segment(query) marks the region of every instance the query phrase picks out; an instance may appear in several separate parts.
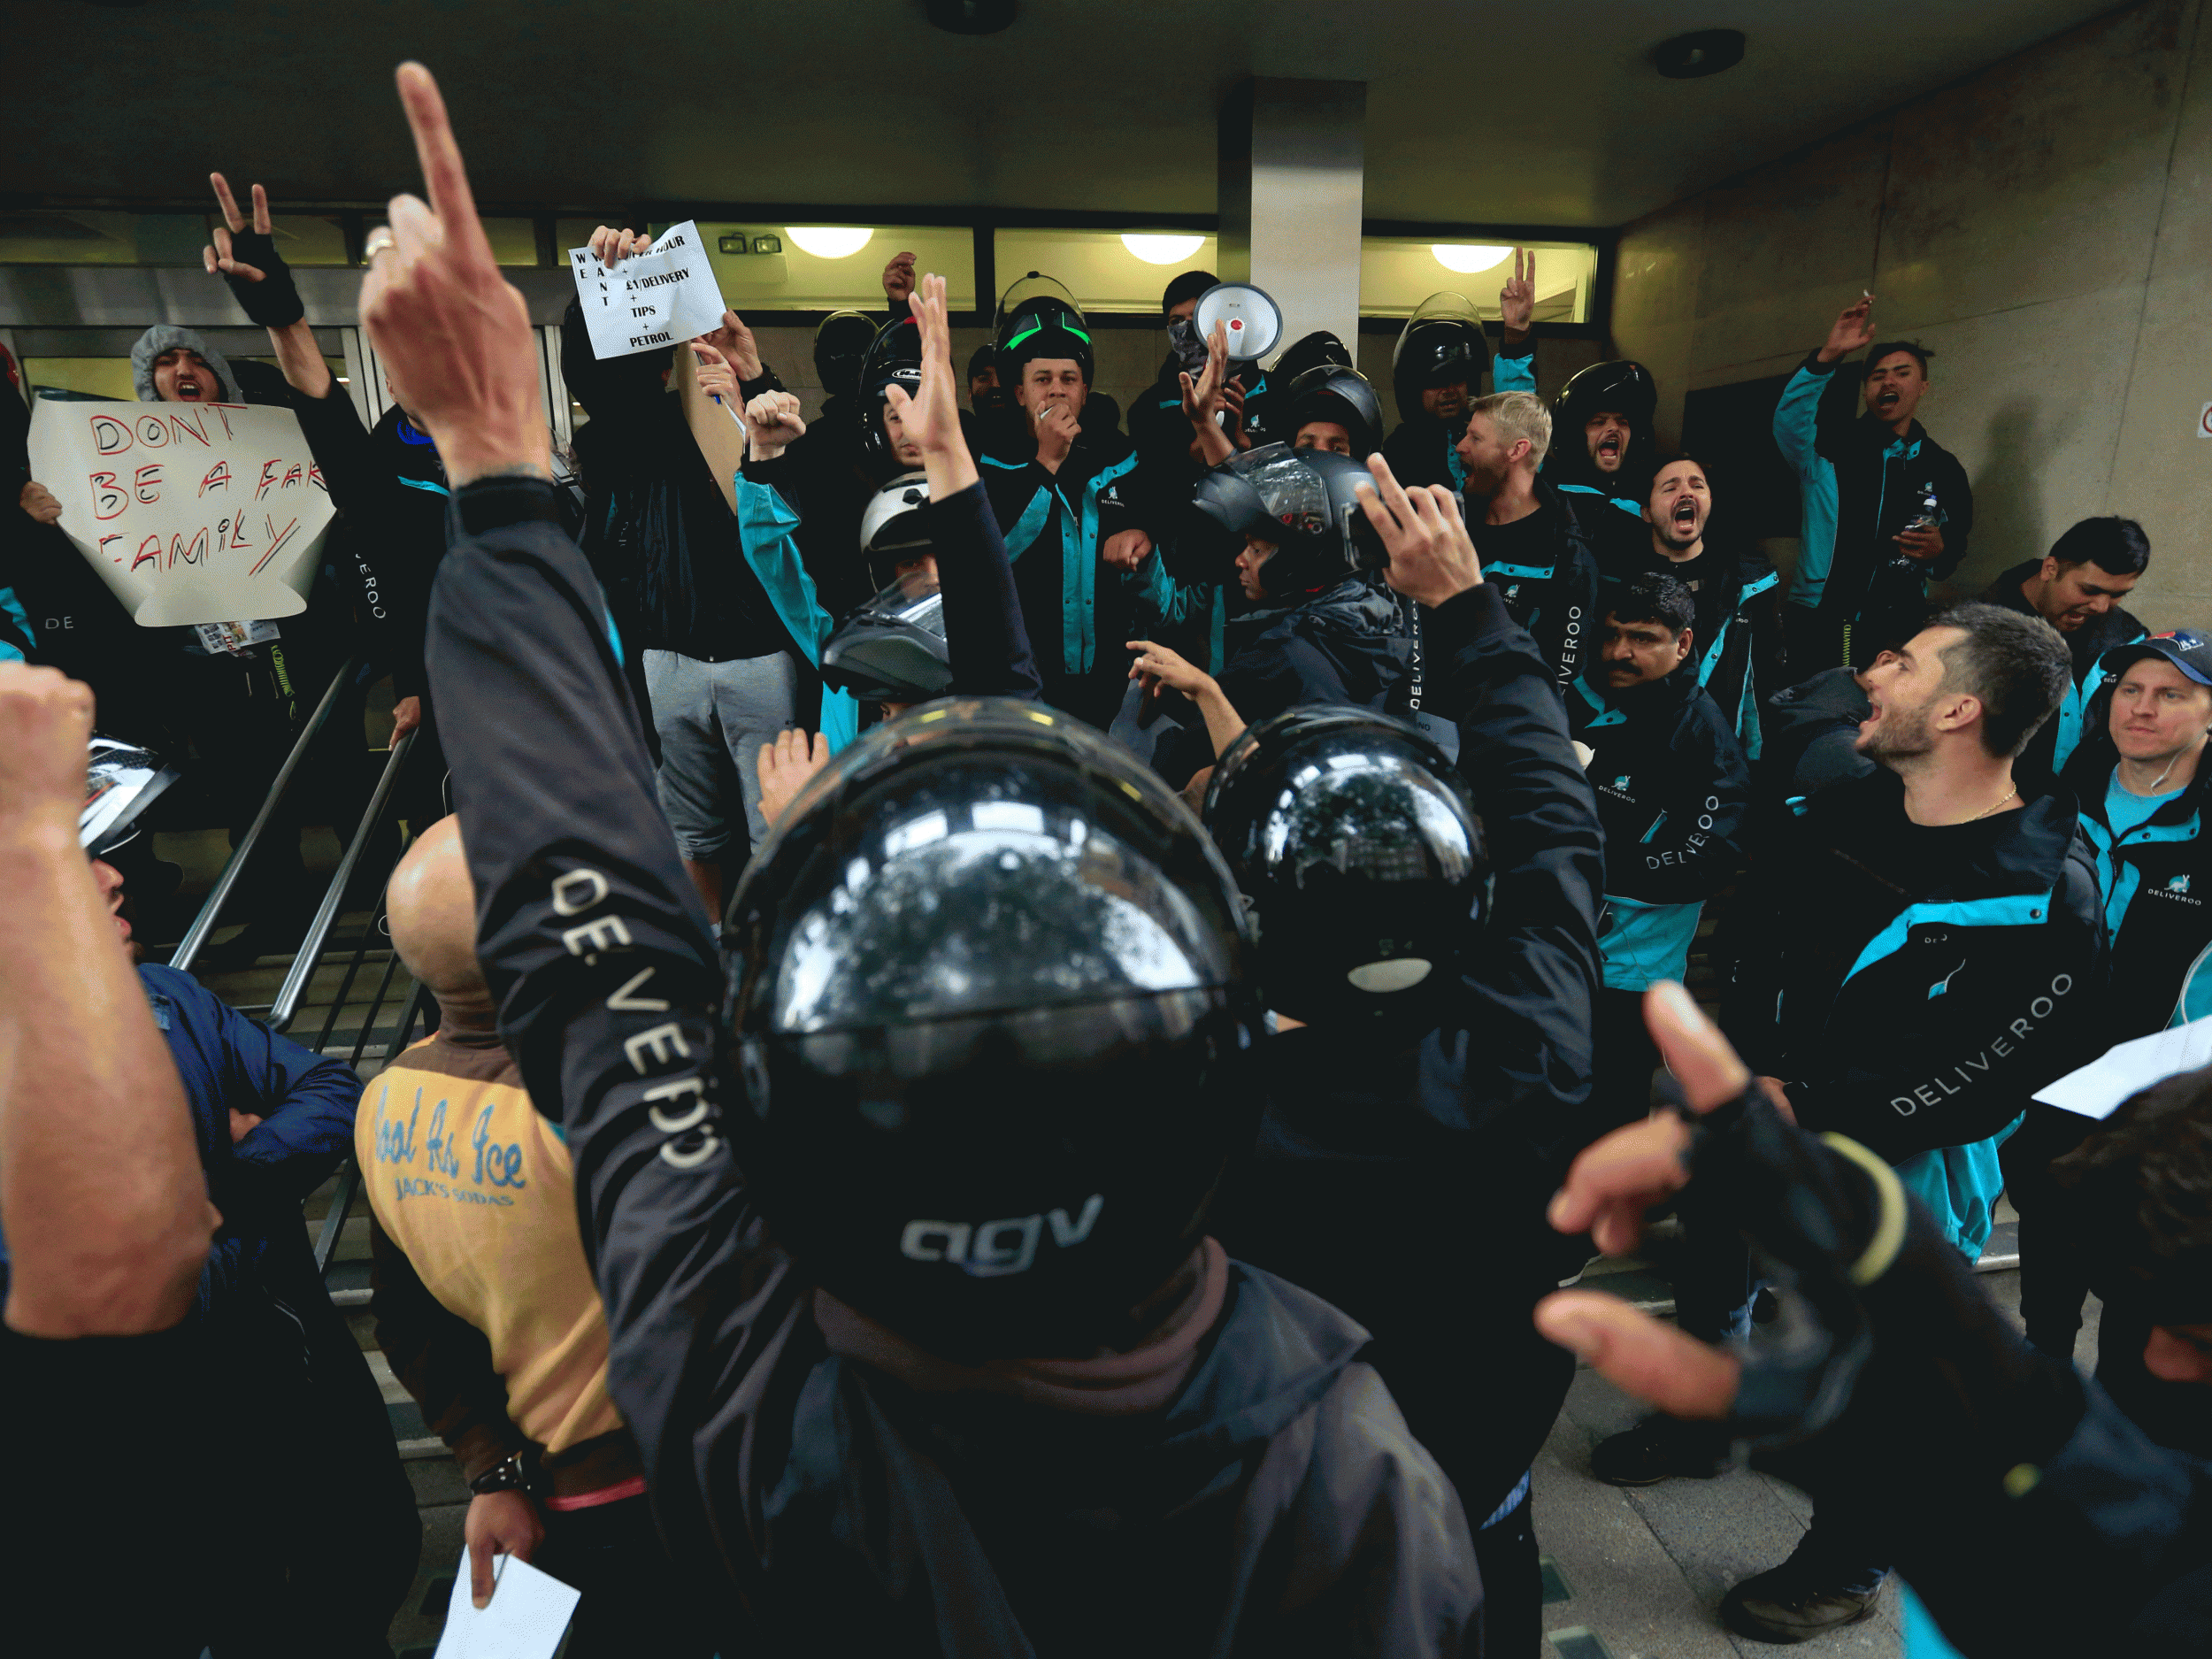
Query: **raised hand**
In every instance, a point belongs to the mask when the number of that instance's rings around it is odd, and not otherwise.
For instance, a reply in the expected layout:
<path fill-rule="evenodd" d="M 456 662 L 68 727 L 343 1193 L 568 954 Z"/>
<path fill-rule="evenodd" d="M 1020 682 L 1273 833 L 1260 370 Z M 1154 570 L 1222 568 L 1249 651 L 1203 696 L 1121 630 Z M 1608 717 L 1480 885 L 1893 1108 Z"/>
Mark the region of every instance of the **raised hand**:
<path fill-rule="evenodd" d="M 1503 344 L 1518 344 L 1531 332 L 1532 317 L 1534 257 L 1532 251 L 1517 247 L 1512 254 L 1512 274 L 1501 288 L 1500 296 Z"/>
<path fill-rule="evenodd" d="M 887 389 L 887 399 L 904 434 L 921 449 L 932 500 L 942 500 L 977 483 L 979 475 L 959 421 L 958 387 L 952 367 L 945 280 L 941 275 L 925 274 L 910 304 L 920 337 L 921 382 L 914 396 L 895 385 Z"/>
<path fill-rule="evenodd" d="M 265 189 L 257 183 L 251 187 L 252 212 L 250 221 L 244 216 L 223 174 L 215 173 L 209 175 L 225 223 L 213 229 L 211 244 L 203 247 L 204 269 L 210 274 L 220 274 L 251 321 L 269 329 L 284 329 L 303 318 L 303 307 L 288 269 L 273 241 L 273 224 Z"/>
<path fill-rule="evenodd" d="M 1199 459 L 1206 465 L 1217 465 L 1229 458 L 1237 446 L 1217 419 L 1226 405 L 1228 386 L 1225 319 L 1217 321 L 1207 340 L 1207 359 L 1196 380 L 1187 372 L 1179 373 L 1184 412 L 1194 430 Z M 1239 436 L 1242 436 L 1240 388 L 1237 402 Z"/>
<path fill-rule="evenodd" d="M 91 688 L 50 667 L 0 661 L 0 833 L 19 826 L 36 826 L 74 836 L 77 818 L 84 802 L 88 745 L 95 703 Z"/>
<path fill-rule="evenodd" d="M 1825 342 L 1816 355 L 1823 364 L 1833 363 L 1871 343 L 1875 334 L 1870 315 L 1875 297 L 1870 293 L 1842 311 Z"/>
<path fill-rule="evenodd" d="M 615 229 L 603 225 L 595 227 L 588 240 L 588 250 L 611 272 L 620 259 L 650 250 L 652 239 L 649 234 L 633 232 L 627 228 Z"/>
<path fill-rule="evenodd" d="M 752 381 L 761 378 L 764 372 L 759 352 L 752 333 L 733 311 L 725 309 L 720 327 L 700 337 L 698 343 L 712 347 L 726 359 L 741 381 Z"/>
<path fill-rule="evenodd" d="M 1246 389 L 1240 378 L 1233 378 L 1223 387 L 1221 396 L 1222 406 L 1228 418 L 1223 434 L 1230 439 L 1234 449 L 1249 449 L 1250 437 L 1245 419 Z"/>
<path fill-rule="evenodd" d="M 798 727 L 785 728 L 774 743 L 761 746 L 757 763 L 761 791 L 760 806 L 764 820 L 773 828 L 807 783 L 827 764 L 830 756 L 826 738 L 817 732 L 810 742 L 808 734 Z"/>
<path fill-rule="evenodd" d="M 894 254 L 884 268 L 881 276 L 881 284 L 887 300 L 895 308 L 901 301 L 910 300 L 916 288 L 916 253 L 903 250 Z"/>
<path fill-rule="evenodd" d="M 744 420 L 748 433 L 749 458 L 757 462 L 774 458 L 806 431 L 806 423 L 800 416 L 800 400 L 789 392 L 772 391 L 758 395 L 744 406 Z"/>
<path fill-rule="evenodd" d="M 1387 585 L 1425 604 L 1438 605 L 1483 580 L 1479 560 L 1461 514 L 1457 495 L 1443 486 L 1417 487 L 1409 491 L 1399 484 L 1385 458 L 1378 452 L 1366 462 L 1372 481 L 1356 485 L 1355 497 L 1385 544 L 1388 556 Z"/>
<path fill-rule="evenodd" d="M 429 193 L 429 203 L 402 194 L 389 203 L 390 224 L 370 233 L 372 255 L 360 300 L 361 319 L 387 368 L 396 398 L 434 442 L 451 485 L 457 488 L 490 473 L 525 472 L 549 477 L 550 437 L 541 402 L 536 344 L 524 298 L 502 275 L 476 212 L 465 167 L 435 81 L 421 64 L 401 65 L 396 75 Z"/>
<path fill-rule="evenodd" d="M 696 360 L 696 380 L 702 390 L 730 407 L 734 407 L 739 400 L 739 377 L 723 354 L 712 345 L 706 342 L 708 335 L 690 343 Z"/>

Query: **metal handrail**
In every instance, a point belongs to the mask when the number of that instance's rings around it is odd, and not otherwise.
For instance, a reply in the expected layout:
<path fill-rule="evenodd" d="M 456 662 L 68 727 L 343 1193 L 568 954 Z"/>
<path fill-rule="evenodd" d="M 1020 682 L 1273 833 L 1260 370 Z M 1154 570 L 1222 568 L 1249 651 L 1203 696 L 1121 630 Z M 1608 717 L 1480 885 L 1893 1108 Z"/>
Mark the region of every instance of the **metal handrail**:
<path fill-rule="evenodd" d="M 285 1032 L 296 1018 L 330 932 L 342 909 L 346 890 L 366 848 L 380 826 L 399 776 L 419 737 L 419 728 L 405 734 L 395 743 L 373 795 L 319 906 L 307 933 L 273 1001 L 266 1025 L 276 1033 Z"/>
<path fill-rule="evenodd" d="M 313 1247 L 314 1258 L 319 1274 L 326 1272 L 352 1206 L 362 1190 L 363 1176 L 357 1161 L 349 1157 L 339 1172 L 338 1184 Z M 426 1017 L 434 1005 L 428 987 L 418 981 L 384 1055 L 384 1064 L 388 1064 L 408 1048 L 418 1019 Z M 356 1059 L 365 1042 L 367 1023 L 365 1019 L 364 1036 L 356 1045 Z M 377 1007 L 381 1008 L 380 992 Z"/>
<path fill-rule="evenodd" d="M 220 912 L 233 893 L 292 782 L 308 750 L 327 720 L 343 688 L 349 685 L 363 665 L 358 657 L 349 660 L 334 677 L 276 775 L 254 820 L 236 847 L 168 964 L 179 972 L 188 972 L 220 922 Z"/>

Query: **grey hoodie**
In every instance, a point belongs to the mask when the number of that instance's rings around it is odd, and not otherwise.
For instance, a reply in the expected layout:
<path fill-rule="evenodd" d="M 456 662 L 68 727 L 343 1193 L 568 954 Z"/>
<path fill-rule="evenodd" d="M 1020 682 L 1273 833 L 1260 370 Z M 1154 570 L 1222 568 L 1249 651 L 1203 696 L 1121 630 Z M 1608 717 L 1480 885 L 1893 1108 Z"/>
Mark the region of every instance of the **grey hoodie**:
<path fill-rule="evenodd" d="M 194 330 L 173 325 L 157 325 L 148 328 L 132 348 L 131 359 L 134 383 L 139 402 L 160 402 L 154 385 L 153 364 L 165 351 L 180 348 L 198 353 L 219 381 L 219 395 L 224 401 L 243 401 L 239 383 L 225 357 Z"/>

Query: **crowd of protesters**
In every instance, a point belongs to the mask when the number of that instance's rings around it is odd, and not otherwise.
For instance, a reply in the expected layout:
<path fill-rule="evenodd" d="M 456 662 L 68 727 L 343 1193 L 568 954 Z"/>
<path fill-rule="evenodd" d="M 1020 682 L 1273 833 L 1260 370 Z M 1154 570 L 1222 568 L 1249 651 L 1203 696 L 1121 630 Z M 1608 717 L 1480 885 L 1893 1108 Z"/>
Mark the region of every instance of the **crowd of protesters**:
<path fill-rule="evenodd" d="M 1728 1590 L 1718 1616 L 1752 1640 L 1793 1643 L 1867 1617 L 1897 1577 L 1911 1627 L 1977 1654 L 2037 1639 L 2204 1638 L 2212 1341 L 2212 1078 L 2178 1079 L 2100 1125 L 2033 1097 L 2116 1043 L 2212 1013 L 2212 881 L 2197 892 L 2212 634 L 2151 634 L 2120 605 L 2152 557 L 2140 525 L 2087 517 L 1970 602 L 1933 607 L 1974 526 L 1967 472 L 1919 422 L 1932 353 L 1847 306 L 1780 392 L 1772 432 L 1801 488 L 1803 532 L 1786 578 L 1731 522 L 1732 456 L 1666 453 L 1649 372 L 1608 361 L 1537 395 L 1532 265 L 1516 254 L 1496 349 L 1460 296 L 1425 303 L 1396 345 L 1394 426 L 1340 340 L 1310 332 L 1263 370 L 1197 323 L 1213 276 L 1185 272 L 1162 296 L 1171 351 L 1121 431 L 1077 296 L 1033 274 L 956 377 L 942 280 L 892 260 L 885 317 L 839 312 L 814 342 L 829 403 L 810 424 L 739 317 L 672 351 L 600 359 L 573 308 L 561 335 L 581 492 L 557 484 L 526 315 L 490 261 L 435 87 L 401 72 L 431 191 L 372 236 L 361 313 L 390 375 L 391 410 L 366 429 L 319 352 L 256 186 L 247 210 L 221 179 L 207 268 L 268 333 L 282 384 L 255 388 L 189 330 L 151 328 L 133 358 L 145 400 L 272 398 L 296 411 L 337 505 L 355 605 L 453 808 L 425 807 L 386 898 L 393 947 L 437 1003 L 436 1030 L 369 1086 L 129 952 L 127 841 L 171 775 L 150 747 L 256 803 L 299 718 L 294 625 L 245 624 L 238 649 L 156 641 L 200 687 L 188 723 L 89 749 L 95 694 L 1 596 L 0 842 L 0 1173 L 10 1395 L 111 1416 L 96 1452 L 65 1435 L 33 1462 L 75 1493 L 133 1466 L 156 1525 L 219 1547 L 169 1553 L 124 1628 L 131 1652 L 278 1652 L 310 1617 L 342 1651 L 376 1652 L 411 1567 L 415 1525 L 368 1375 L 284 1216 L 350 1149 L 368 1179 L 380 1346 L 467 1479 L 474 1599 L 507 1555 L 583 1589 L 570 1653 L 1538 1653 L 1543 1635 L 1532 1470 L 1581 1356 L 1666 1409 L 1594 1449 L 1597 1476 L 1625 1486 L 1711 1475 L 1747 1445 L 1816 1497 L 1796 1552 Z M 1563 1286 L 1664 1200 L 1679 1209 L 1676 1332 Z M 228 1405 L 342 1495 L 342 1529 L 267 1543 L 303 1487 L 223 1457 L 200 1426 Z M 25 472 L 0 576 L 52 600 L 56 496 Z M 2021 1217 L 2023 1341 L 1970 1281 L 2007 1193 Z M 741 418 L 727 470 L 686 416 L 688 384 Z M 2072 1599 L 2033 1594 L 2035 1566 L 2070 1549 L 2104 1577 Z M 2104 1302 L 2093 1385 L 2071 1369 L 2089 1293 Z M 603 226 L 589 245 L 610 270 L 650 239 Z M 1717 1030 L 1680 990 L 1702 950 Z M 173 1382 L 147 1404 L 119 1373 L 143 1362 Z"/>

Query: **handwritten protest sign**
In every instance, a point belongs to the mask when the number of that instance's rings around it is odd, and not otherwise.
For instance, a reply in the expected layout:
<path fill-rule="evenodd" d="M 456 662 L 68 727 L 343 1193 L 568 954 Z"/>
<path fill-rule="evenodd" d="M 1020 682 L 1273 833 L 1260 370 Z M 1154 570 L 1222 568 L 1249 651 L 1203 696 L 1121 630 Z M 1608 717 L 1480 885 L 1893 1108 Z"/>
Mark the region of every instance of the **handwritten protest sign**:
<path fill-rule="evenodd" d="M 611 272 L 587 247 L 572 249 L 569 255 L 593 353 L 601 360 L 666 348 L 719 327 L 725 304 L 695 220 L 671 226 L 645 252 L 623 257 Z"/>
<path fill-rule="evenodd" d="M 334 511 L 298 420 L 289 409 L 225 403 L 68 402 L 37 399 L 28 441 L 31 473 L 62 502 L 61 527 L 140 626 L 162 626 L 286 617 L 302 612 Z"/>

